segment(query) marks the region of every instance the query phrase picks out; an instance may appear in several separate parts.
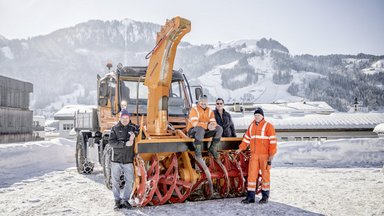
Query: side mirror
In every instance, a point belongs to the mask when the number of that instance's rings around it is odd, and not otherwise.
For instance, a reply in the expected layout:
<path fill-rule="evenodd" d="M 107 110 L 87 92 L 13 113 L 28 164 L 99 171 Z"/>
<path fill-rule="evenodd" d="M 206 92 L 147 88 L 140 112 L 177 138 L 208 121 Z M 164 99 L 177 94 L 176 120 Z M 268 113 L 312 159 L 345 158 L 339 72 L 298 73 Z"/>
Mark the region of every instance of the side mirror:
<path fill-rule="evenodd" d="M 106 97 L 108 96 L 108 87 L 106 82 L 101 82 L 99 88 L 99 96 Z"/>
<path fill-rule="evenodd" d="M 107 106 L 108 101 L 107 98 L 99 98 L 98 102 L 100 106 L 104 107 Z"/>
<path fill-rule="evenodd" d="M 195 88 L 195 96 L 196 102 L 200 97 L 201 95 L 202 97 L 203 93 L 203 92 L 201 88 L 199 87 L 200 88 Z"/>

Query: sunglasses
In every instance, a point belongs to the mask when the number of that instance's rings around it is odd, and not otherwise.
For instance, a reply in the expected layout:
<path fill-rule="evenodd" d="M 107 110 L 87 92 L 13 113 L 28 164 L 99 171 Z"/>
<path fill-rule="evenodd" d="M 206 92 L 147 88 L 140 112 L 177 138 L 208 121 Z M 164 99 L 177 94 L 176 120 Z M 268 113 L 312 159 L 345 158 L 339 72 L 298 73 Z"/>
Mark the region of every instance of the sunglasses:
<path fill-rule="evenodd" d="M 223 105 L 223 103 L 216 103 L 216 105 Z"/>

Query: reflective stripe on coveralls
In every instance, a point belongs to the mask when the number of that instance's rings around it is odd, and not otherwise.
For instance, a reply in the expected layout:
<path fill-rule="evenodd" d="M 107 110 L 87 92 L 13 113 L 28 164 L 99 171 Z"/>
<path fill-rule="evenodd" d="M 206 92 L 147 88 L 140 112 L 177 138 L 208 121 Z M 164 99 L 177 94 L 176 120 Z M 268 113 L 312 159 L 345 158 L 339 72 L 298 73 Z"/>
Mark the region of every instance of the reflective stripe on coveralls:
<path fill-rule="evenodd" d="M 240 149 L 245 150 L 250 146 L 251 154 L 248 171 L 248 183 L 247 187 L 248 191 L 256 191 L 257 183 L 257 178 L 260 169 L 261 171 L 263 184 L 262 185 L 262 190 L 269 191 L 270 187 L 270 167 L 267 163 L 270 157 L 276 153 L 276 147 L 277 143 L 274 126 L 263 119 L 258 125 L 253 121 L 249 127 L 243 138 L 243 140 L 240 146 Z"/>
<path fill-rule="evenodd" d="M 189 129 L 195 127 L 193 126 L 196 122 L 198 124 L 195 126 L 199 126 L 206 130 L 208 129 L 208 125 L 210 122 L 214 122 L 216 127 L 216 120 L 214 114 L 214 112 L 208 107 L 205 109 L 204 109 L 200 107 L 202 106 L 198 105 L 194 107 L 193 106 L 190 112 L 188 120 L 187 131 L 189 131 Z"/>

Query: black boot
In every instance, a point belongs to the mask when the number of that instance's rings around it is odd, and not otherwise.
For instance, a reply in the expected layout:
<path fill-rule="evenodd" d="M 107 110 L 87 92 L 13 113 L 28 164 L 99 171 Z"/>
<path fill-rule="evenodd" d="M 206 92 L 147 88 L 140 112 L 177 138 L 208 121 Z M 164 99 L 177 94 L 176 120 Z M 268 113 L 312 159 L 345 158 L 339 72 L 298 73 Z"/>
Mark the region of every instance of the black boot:
<path fill-rule="evenodd" d="M 122 208 L 121 201 L 122 200 L 115 200 L 114 210 L 115 209 L 116 210 Z"/>
<path fill-rule="evenodd" d="M 269 195 L 269 191 L 263 191 L 262 189 L 261 194 L 262 192 L 262 198 L 259 202 L 259 204 L 264 204 L 268 203 Z"/>
<path fill-rule="evenodd" d="M 247 197 L 240 202 L 244 204 L 255 203 L 255 191 L 247 191 Z"/>
<path fill-rule="evenodd" d="M 123 207 L 121 208 L 131 209 L 132 207 L 128 201 L 123 201 L 121 205 Z"/>
<path fill-rule="evenodd" d="M 195 150 L 195 156 L 198 158 L 202 158 L 202 150 L 201 152 L 202 146 L 202 142 L 200 141 L 196 141 L 193 143 Z"/>
<path fill-rule="evenodd" d="M 220 141 L 220 138 L 214 138 L 213 137 L 212 142 L 209 148 L 209 152 L 212 154 L 215 159 L 219 159 L 219 154 L 216 150 L 216 147 Z"/>

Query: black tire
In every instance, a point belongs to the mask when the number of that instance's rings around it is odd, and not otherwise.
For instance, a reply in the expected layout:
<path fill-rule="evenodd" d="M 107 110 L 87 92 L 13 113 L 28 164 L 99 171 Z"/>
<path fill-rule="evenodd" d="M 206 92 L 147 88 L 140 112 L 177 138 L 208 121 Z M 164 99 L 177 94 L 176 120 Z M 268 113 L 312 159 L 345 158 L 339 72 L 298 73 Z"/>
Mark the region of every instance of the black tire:
<path fill-rule="evenodd" d="M 107 144 L 104 149 L 103 152 L 101 164 L 103 168 L 103 172 L 105 179 L 105 184 L 108 189 L 110 189 L 112 188 L 111 171 L 111 161 L 112 147 L 108 144 Z"/>
<path fill-rule="evenodd" d="M 78 173 L 83 174 L 88 174 L 92 173 L 94 165 L 93 163 L 89 162 L 86 161 L 83 146 L 83 140 L 82 135 L 79 134 L 77 137 L 76 146 L 76 164 Z"/>

